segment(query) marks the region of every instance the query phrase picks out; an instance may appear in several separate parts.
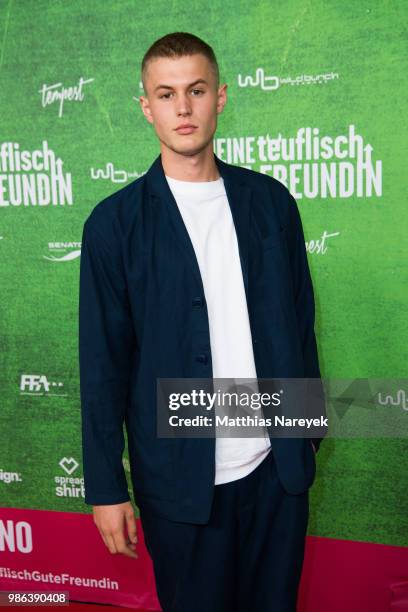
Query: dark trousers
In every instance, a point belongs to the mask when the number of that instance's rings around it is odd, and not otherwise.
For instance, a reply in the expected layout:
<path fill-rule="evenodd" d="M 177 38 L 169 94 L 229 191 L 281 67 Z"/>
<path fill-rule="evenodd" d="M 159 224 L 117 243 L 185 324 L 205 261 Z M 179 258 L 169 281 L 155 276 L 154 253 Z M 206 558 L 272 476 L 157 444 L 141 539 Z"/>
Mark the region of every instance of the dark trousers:
<path fill-rule="evenodd" d="M 296 495 L 286 493 L 279 481 L 271 450 L 258 467 L 248 475 L 238 480 L 216 486 L 210 521 L 206 525 L 175 522 L 141 512 L 141 520 L 147 548 L 153 562 L 158 597 L 164 612 L 296 612 L 296 602 L 304 555 L 305 541 L 309 512 L 309 491 Z"/>

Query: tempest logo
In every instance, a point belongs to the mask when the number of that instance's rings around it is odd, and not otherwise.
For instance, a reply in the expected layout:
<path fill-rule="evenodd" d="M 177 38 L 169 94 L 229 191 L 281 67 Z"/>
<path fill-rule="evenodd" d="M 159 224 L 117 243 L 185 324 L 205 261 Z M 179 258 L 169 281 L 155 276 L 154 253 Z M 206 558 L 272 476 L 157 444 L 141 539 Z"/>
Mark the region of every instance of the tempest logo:
<path fill-rule="evenodd" d="M 60 119 L 63 115 L 63 107 L 65 100 L 79 102 L 83 102 L 85 95 L 83 91 L 82 86 L 94 81 L 94 78 L 86 79 L 80 77 L 78 84 L 74 86 L 64 87 L 61 82 L 49 85 L 43 84 L 40 90 L 42 107 L 45 107 L 51 105 L 57 101 L 59 109 L 58 115 Z"/>

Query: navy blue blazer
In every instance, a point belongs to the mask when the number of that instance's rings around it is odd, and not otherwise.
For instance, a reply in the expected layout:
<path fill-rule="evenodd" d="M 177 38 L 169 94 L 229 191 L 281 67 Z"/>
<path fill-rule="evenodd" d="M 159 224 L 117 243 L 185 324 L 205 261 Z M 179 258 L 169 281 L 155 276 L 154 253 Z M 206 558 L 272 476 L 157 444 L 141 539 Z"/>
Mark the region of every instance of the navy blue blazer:
<path fill-rule="evenodd" d="M 86 219 L 83 228 L 79 288 L 79 361 L 85 503 L 93 505 L 116 504 L 130 500 L 122 458 L 126 428 L 134 500 L 139 507 L 174 521 L 206 523 L 210 514 L 215 478 L 215 438 L 159 438 L 156 434 L 156 378 L 212 378 L 212 367 L 208 315 L 202 281 L 194 249 L 176 202 L 168 185 L 159 155 L 145 174 L 98 203 Z M 301 220 L 296 202 L 286 187 L 273 177 L 225 163 L 214 154 L 215 162 L 224 181 L 236 231 L 249 315 L 256 370 L 259 378 L 321 378 L 314 329 L 315 315 L 314 297 Z M 294 494 L 304 492 L 314 482 L 316 465 L 310 438 L 274 438 L 271 442 L 279 477 L 285 490 Z M 322 438 L 313 438 L 317 449 Z"/>

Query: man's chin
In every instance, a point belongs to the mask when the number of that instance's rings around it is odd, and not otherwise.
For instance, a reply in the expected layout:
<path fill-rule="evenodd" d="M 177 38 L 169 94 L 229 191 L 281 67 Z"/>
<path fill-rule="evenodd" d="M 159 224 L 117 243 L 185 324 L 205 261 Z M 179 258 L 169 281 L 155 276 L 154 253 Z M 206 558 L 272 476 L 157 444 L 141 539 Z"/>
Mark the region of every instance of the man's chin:
<path fill-rule="evenodd" d="M 169 143 L 167 142 L 161 141 L 164 146 L 176 153 L 183 156 L 193 156 L 198 154 L 203 151 L 207 147 L 209 142 L 212 142 L 212 137 L 210 141 L 200 142 L 194 142 L 193 140 L 182 142 L 173 142 Z"/>

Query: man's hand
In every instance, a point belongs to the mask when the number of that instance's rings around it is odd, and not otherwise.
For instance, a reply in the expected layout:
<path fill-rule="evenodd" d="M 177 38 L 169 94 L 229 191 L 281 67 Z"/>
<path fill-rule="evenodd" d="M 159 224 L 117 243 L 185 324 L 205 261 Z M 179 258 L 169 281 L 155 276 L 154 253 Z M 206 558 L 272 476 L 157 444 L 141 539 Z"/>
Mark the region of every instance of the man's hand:
<path fill-rule="evenodd" d="M 93 506 L 93 511 L 94 521 L 106 546 L 112 554 L 120 553 L 133 558 L 139 557 L 135 551 L 137 539 L 136 528 L 136 520 L 131 502 L 128 501 L 120 504 Z M 127 531 L 126 537 L 125 526 Z"/>

